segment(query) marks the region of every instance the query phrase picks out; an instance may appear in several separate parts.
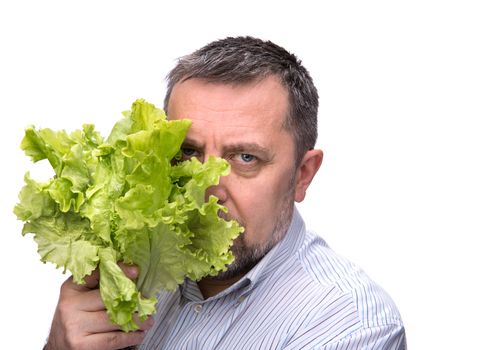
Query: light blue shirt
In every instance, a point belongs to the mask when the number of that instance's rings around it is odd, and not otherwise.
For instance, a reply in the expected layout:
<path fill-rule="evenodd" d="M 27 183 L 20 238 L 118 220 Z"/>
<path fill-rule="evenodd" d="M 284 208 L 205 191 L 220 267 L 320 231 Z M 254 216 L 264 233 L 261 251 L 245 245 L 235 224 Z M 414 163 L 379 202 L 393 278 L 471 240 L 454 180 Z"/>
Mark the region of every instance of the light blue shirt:
<path fill-rule="evenodd" d="M 321 237 L 307 231 L 299 213 L 294 209 L 293 219 L 286 235 L 256 266 L 234 285 L 215 296 L 204 300 L 196 283 L 188 280 L 174 293 L 164 292 L 160 294 L 155 324 L 147 334 L 140 349 L 199 349 L 203 350 L 298 349 L 346 350 L 359 349 L 406 349 L 405 333 L 399 313 L 391 298 L 359 268 L 332 251 Z"/>

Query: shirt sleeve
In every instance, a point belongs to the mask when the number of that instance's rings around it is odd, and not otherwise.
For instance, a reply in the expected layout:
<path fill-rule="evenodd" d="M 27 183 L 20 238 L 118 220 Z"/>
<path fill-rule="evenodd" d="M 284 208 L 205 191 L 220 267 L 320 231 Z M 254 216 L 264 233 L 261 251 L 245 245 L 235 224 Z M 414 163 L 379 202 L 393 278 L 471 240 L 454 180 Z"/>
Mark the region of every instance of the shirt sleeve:
<path fill-rule="evenodd" d="M 365 328 L 361 328 L 357 330 L 345 337 L 316 348 L 320 350 L 372 350 L 407 350 L 405 331 L 403 325 L 384 325 Z"/>

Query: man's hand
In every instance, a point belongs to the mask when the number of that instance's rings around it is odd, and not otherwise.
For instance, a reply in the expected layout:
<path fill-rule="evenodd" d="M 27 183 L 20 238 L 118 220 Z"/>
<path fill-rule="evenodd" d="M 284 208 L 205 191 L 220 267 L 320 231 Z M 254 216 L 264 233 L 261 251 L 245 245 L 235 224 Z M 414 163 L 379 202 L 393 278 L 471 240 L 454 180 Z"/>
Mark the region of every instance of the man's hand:
<path fill-rule="evenodd" d="M 72 277 L 65 281 L 62 286 L 59 301 L 55 312 L 47 345 L 45 350 L 66 350 L 70 349 L 81 350 L 87 349 L 92 350 L 113 350 L 140 344 L 144 336 L 144 331 L 149 329 L 154 321 L 150 318 L 143 323 L 139 323 L 140 330 L 133 332 L 124 332 L 110 321 L 100 295 L 99 286 L 99 273 L 97 269 L 93 274 L 85 278 L 86 284 L 78 285 L 73 282 Z M 133 279 L 137 277 L 138 272 L 136 268 L 132 266 L 120 265 L 129 278 Z"/>

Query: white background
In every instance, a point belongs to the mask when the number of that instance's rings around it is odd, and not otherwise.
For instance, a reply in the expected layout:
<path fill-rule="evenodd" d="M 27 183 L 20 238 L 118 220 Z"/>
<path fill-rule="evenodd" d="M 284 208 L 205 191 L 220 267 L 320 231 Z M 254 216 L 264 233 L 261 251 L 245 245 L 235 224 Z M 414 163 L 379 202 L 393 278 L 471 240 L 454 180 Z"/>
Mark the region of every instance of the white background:
<path fill-rule="evenodd" d="M 486 217 L 486 13 L 481 1 L 347 1 L 314 3 L 275 1 L 181 1 L 179 5 L 142 1 L 3 1 L 0 6 L 0 120 L 1 164 L 0 211 L 2 228 L 0 235 L 1 283 L 0 348 L 40 349 L 47 335 L 61 282 L 67 277 L 57 270 L 40 262 L 31 236 L 21 238 L 21 225 L 11 213 L 26 170 L 35 168 L 19 149 L 24 127 L 31 124 L 41 127 L 72 130 L 89 121 L 105 134 L 134 99 L 141 97 L 162 107 L 165 75 L 174 64 L 175 59 L 215 39 L 233 35 L 251 35 L 272 40 L 297 54 L 311 73 L 320 92 L 320 137 L 317 145 L 325 151 L 325 161 L 301 209 L 310 226 L 327 240 L 334 249 L 359 264 L 391 294 L 403 315 L 410 349 L 476 349 L 483 345 L 486 288 L 484 284 Z"/>

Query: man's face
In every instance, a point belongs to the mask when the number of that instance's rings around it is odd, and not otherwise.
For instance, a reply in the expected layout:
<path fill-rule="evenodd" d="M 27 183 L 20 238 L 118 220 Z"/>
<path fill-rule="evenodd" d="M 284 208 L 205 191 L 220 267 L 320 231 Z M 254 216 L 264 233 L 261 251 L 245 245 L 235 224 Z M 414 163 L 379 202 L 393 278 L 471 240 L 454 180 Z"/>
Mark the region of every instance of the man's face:
<path fill-rule="evenodd" d="M 216 83 L 209 83 L 199 79 L 191 79 L 175 85 L 169 101 L 168 112 L 170 119 L 191 119 L 192 124 L 182 148 L 184 158 L 196 157 L 203 162 L 211 155 L 225 158 L 231 165 L 231 174 L 220 179 L 220 184 L 209 189 L 207 194 L 212 194 L 219 198 L 220 203 L 228 208 L 227 218 L 235 219 L 245 227 L 245 233 L 236 240 L 232 249 L 237 259 L 228 270 L 218 278 L 229 278 L 244 273 L 257 263 L 268 250 L 282 237 L 289 225 L 293 210 L 295 173 L 294 142 L 290 133 L 282 127 L 288 110 L 288 93 L 276 77 L 271 76 L 257 82 L 235 85 Z"/>

